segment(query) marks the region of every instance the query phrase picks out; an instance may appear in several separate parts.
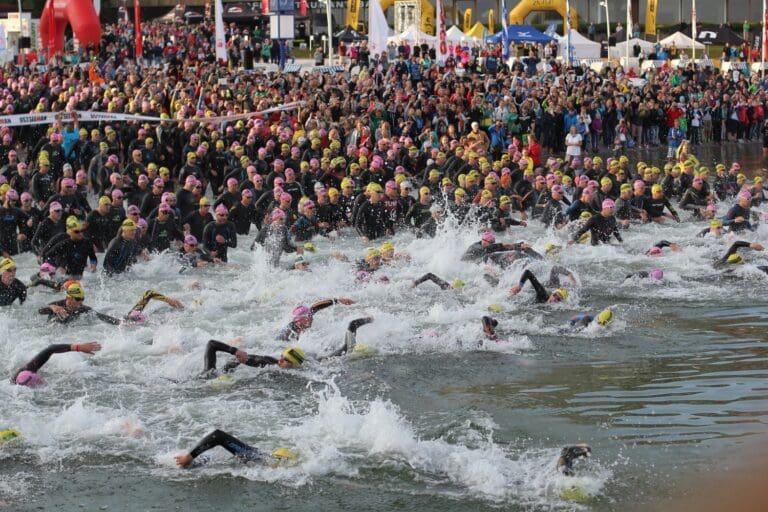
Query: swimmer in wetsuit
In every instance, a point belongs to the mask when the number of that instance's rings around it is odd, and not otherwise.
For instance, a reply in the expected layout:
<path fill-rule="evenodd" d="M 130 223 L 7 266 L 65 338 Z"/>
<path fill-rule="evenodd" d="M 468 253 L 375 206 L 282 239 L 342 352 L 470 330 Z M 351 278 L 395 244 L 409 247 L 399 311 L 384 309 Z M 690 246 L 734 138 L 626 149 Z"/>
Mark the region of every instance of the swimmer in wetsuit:
<path fill-rule="evenodd" d="M 442 290 L 462 288 L 465 284 L 463 281 L 456 279 L 451 284 L 432 273 L 427 273 L 412 282 L 411 288 L 415 288 L 426 281 L 430 281 L 439 286 Z"/>
<path fill-rule="evenodd" d="M 645 279 L 649 279 L 658 281 L 662 280 L 664 275 L 662 269 L 656 268 L 649 271 L 642 271 L 633 273 L 626 276 L 625 280 L 633 278 Z"/>
<path fill-rule="evenodd" d="M 16 272 L 17 268 L 15 263 L 11 258 L 0 258 L 0 306 L 8 306 L 18 299 L 20 304 L 23 304 L 27 297 L 27 287 L 21 281 L 16 278 Z"/>
<path fill-rule="evenodd" d="M 217 429 L 204 437 L 190 452 L 179 455 L 175 457 L 176 463 L 182 467 L 187 467 L 201 454 L 215 447 L 220 446 L 229 452 L 243 462 L 258 462 L 270 457 L 276 460 L 287 459 L 295 461 L 296 457 L 291 451 L 284 448 L 277 449 L 269 456 L 263 453 L 259 450 L 245 443 L 224 431 Z"/>
<path fill-rule="evenodd" d="M 64 300 L 54 302 L 38 310 L 39 314 L 45 314 L 49 316 L 49 320 L 54 320 L 60 323 L 68 323 L 82 315 L 92 313 L 100 320 L 113 325 L 121 325 L 127 323 L 141 323 L 146 321 L 142 311 L 151 300 L 159 300 L 167 303 L 175 309 L 183 309 L 183 305 L 180 301 L 165 296 L 153 290 L 146 291 L 140 300 L 131 309 L 124 319 L 120 319 L 95 311 L 90 307 L 83 304 L 85 294 L 82 285 L 76 281 L 67 281 L 62 286 L 65 290 L 66 296 Z"/>
<path fill-rule="evenodd" d="M 286 350 L 282 353 L 280 359 L 269 356 L 251 355 L 242 350 L 217 340 L 208 340 L 204 357 L 204 370 L 202 376 L 210 378 L 217 375 L 217 352 L 226 352 L 235 356 L 236 360 L 228 363 L 223 367 L 222 372 L 230 372 L 241 364 L 253 367 L 261 367 L 276 365 L 283 369 L 299 369 L 306 359 L 306 355 L 301 348 L 293 347 Z M 345 336 L 344 344 L 339 348 L 326 356 L 316 359 L 319 361 L 343 355 L 354 350 L 356 343 L 356 331 L 363 325 L 373 322 L 373 317 L 364 317 L 349 322 Z"/>
<path fill-rule="evenodd" d="M 729 264 L 738 264 L 743 263 L 743 257 L 737 253 L 740 248 L 748 248 L 757 251 L 763 251 L 764 247 L 760 244 L 743 241 L 735 241 L 729 248 L 723 257 L 716 261 L 714 265 L 717 267 Z M 768 267 L 758 266 L 759 269 L 768 273 L 764 268 L 768 268 Z"/>
<path fill-rule="evenodd" d="M 567 476 L 573 476 L 575 473 L 573 467 L 574 462 L 577 460 L 590 457 L 592 450 L 590 446 L 586 444 L 578 444 L 580 445 L 567 446 L 563 448 L 557 463 L 557 470 Z"/>
<path fill-rule="evenodd" d="M 476 261 L 480 260 L 485 261 L 491 259 L 499 253 L 506 253 L 510 251 L 527 251 L 532 249 L 528 244 L 522 243 L 511 244 L 509 243 L 496 243 L 495 235 L 489 231 L 485 231 L 481 236 L 480 241 L 474 243 L 468 247 L 461 259 L 463 261 Z"/>
<path fill-rule="evenodd" d="M 570 320 L 569 323 L 571 327 L 586 327 L 594 321 L 596 321 L 599 326 L 608 326 L 613 320 L 614 315 L 611 309 L 607 308 L 596 315 L 581 313 L 573 315 Z"/>
<path fill-rule="evenodd" d="M 661 240 L 653 245 L 646 253 L 646 255 L 653 256 L 663 256 L 663 248 L 668 247 L 674 252 L 679 252 L 681 249 L 679 245 L 675 243 L 670 242 L 666 240 Z"/>
<path fill-rule="evenodd" d="M 321 310 L 336 304 L 351 305 L 355 302 L 348 298 L 335 298 L 333 299 L 326 299 L 315 303 L 310 306 L 302 304 L 295 307 L 292 311 L 292 321 L 278 334 L 277 339 L 281 341 L 297 341 L 302 333 L 312 326 L 314 315 Z"/>
<path fill-rule="evenodd" d="M 538 303 L 550 303 L 559 302 L 566 299 L 569 293 L 563 288 L 557 288 L 550 294 L 538 280 L 534 274 L 530 270 L 526 269 L 523 273 L 518 284 L 513 286 L 510 290 L 510 295 L 517 295 L 522 289 L 526 282 L 530 281 L 536 293 L 536 297 L 535 301 Z"/>
<path fill-rule="evenodd" d="M 38 373 L 40 369 L 50 358 L 53 354 L 69 352 L 82 352 L 88 354 L 93 354 L 101 349 L 100 344 L 95 342 L 89 342 L 85 343 L 65 344 L 56 344 L 48 346 L 16 372 L 11 379 L 11 383 L 33 387 L 44 383 Z"/>

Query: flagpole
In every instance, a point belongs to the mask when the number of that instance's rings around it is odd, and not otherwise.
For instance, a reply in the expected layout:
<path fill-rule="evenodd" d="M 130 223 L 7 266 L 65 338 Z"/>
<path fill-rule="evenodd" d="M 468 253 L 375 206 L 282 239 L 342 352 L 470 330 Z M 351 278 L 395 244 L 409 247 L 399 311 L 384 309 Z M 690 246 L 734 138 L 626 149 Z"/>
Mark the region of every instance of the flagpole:
<path fill-rule="evenodd" d="M 766 0 L 763 0 L 762 21 L 762 28 L 761 41 L 762 45 L 761 54 L 761 79 L 764 80 L 765 78 L 765 71 L 766 49 L 766 43 L 765 39 L 766 33 L 766 15 L 768 14 L 766 10 Z"/>
<path fill-rule="evenodd" d="M 571 36 L 571 19 L 570 4 L 570 0 L 566 0 L 566 46 L 567 44 L 566 53 L 566 59 L 568 67 L 572 66 Z"/>
<path fill-rule="evenodd" d="M 625 31 L 626 31 L 626 47 L 625 54 L 626 58 L 625 62 L 626 66 L 625 73 L 628 73 L 630 68 L 629 58 L 630 58 L 629 48 L 630 32 L 632 32 L 631 2 L 631 0 L 627 0 L 626 15 L 627 19 Z"/>
<path fill-rule="evenodd" d="M 696 0 L 692 0 L 692 36 L 693 40 L 692 49 L 692 57 L 694 65 L 694 70 L 696 65 L 696 52 L 695 54 L 696 49 L 695 47 L 697 35 L 697 17 L 696 4 Z"/>
<path fill-rule="evenodd" d="M 332 36 L 333 38 L 332 29 L 332 10 L 331 0 L 326 0 L 326 10 L 328 33 L 328 48 L 329 62 L 329 66 L 333 65 L 333 55 Z"/>

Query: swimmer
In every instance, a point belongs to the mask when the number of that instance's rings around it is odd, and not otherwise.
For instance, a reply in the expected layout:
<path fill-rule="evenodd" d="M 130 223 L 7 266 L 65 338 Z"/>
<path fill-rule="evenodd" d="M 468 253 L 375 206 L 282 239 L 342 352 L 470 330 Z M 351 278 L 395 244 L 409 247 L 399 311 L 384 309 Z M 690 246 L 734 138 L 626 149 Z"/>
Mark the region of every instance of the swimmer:
<path fill-rule="evenodd" d="M 741 248 L 746 248 L 757 251 L 763 251 L 764 247 L 760 244 L 743 241 L 737 241 L 731 245 L 725 255 L 716 262 L 714 266 L 720 266 L 728 264 L 738 264 L 743 263 L 743 259 L 741 255 L 739 255 L 737 251 Z"/>
<path fill-rule="evenodd" d="M 40 267 L 38 272 L 31 276 L 28 287 L 44 286 L 60 292 L 65 281 L 56 277 L 57 270 L 56 267 L 49 263 L 45 262 Z"/>
<path fill-rule="evenodd" d="M 557 470 L 566 476 L 573 476 L 575 473 L 573 468 L 574 462 L 580 459 L 590 458 L 592 450 L 590 446 L 586 444 L 577 444 L 579 445 L 567 446 L 563 448 L 557 463 Z"/>
<path fill-rule="evenodd" d="M 624 242 L 619 232 L 616 220 L 614 216 L 615 202 L 610 199 L 605 199 L 602 203 L 602 209 L 600 213 L 592 216 L 573 236 L 568 244 L 571 245 L 579 241 L 580 237 L 588 231 L 591 233 L 591 241 L 592 245 L 596 245 L 601 242 L 608 243 L 612 235 L 620 242 Z"/>
<path fill-rule="evenodd" d="M 483 331 L 487 339 L 493 340 L 498 342 L 499 339 L 495 329 L 498 325 L 498 321 L 493 318 L 489 316 L 483 316 L 481 320 L 483 328 Z M 482 339 L 479 344 L 482 345 Z"/>
<path fill-rule="evenodd" d="M 392 242 L 386 241 L 381 246 L 379 250 L 381 255 L 383 265 L 384 264 L 391 264 L 397 261 L 402 261 L 411 262 L 411 256 L 406 252 L 395 252 L 395 247 Z"/>
<path fill-rule="evenodd" d="M 275 358 L 270 356 L 254 355 L 249 354 L 242 350 L 217 340 L 208 340 L 204 357 L 204 369 L 202 375 L 209 378 L 217 375 L 216 358 L 216 352 L 226 352 L 235 356 L 236 360 L 228 363 L 223 367 L 223 372 L 230 372 L 241 364 L 253 367 L 262 367 L 276 365 L 283 369 L 299 369 L 307 358 L 302 348 L 292 347 L 282 352 L 280 358 Z M 329 358 L 343 355 L 354 350 L 356 343 L 356 333 L 358 328 L 374 321 L 372 317 L 367 317 L 354 320 L 349 323 L 345 335 L 344 344 L 338 349 L 326 356 L 316 359 L 322 361 Z"/>
<path fill-rule="evenodd" d="M 646 255 L 658 257 L 663 255 L 662 248 L 668 247 L 674 252 L 678 252 L 682 249 L 678 244 L 672 243 L 666 240 L 662 240 L 658 242 L 646 252 Z"/>
<path fill-rule="evenodd" d="M 463 261 L 474 261 L 481 260 L 486 261 L 496 253 L 512 251 L 521 251 L 525 252 L 532 251 L 531 246 L 525 243 L 497 243 L 495 236 L 491 231 L 486 231 L 482 233 L 480 241 L 474 243 L 468 247 L 461 259 Z"/>
<path fill-rule="evenodd" d="M 243 462 L 255 462 L 265 460 L 268 456 L 263 453 L 259 450 L 245 443 L 231 435 L 221 430 L 217 429 L 207 435 L 189 452 L 176 456 L 175 460 L 177 464 L 182 467 L 187 467 L 201 454 L 215 447 L 220 446 L 229 452 Z M 291 451 L 285 448 L 279 448 L 272 453 L 271 457 L 277 461 L 284 459 L 295 461 L 296 457 Z"/>
<path fill-rule="evenodd" d="M 20 304 L 23 304 L 27 297 L 27 288 L 20 280 L 16 278 L 16 274 L 17 268 L 15 262 L 10 258 L 4 257 L 0 259 L 0 306 L 8 306 L 18 299 Z"/>
<path fill-rule="evenodd" d="M 381 268 L 382 262 L 382 258 L 381 253 L 378 249 L 371 247 L 366 252 L 363 260 L 358 260 L 356 268 L 356 279 L 358 282 L 363 281 L 367 281 L 372 275 L 374 273 Z M 388 278 L 386 276 L 382 276 L 377 280 L 380 282 L 388 282 Z"/>
<path fill-rule="evenodd" d="M 63 344 L 58 344 L 50 345 L 43 350 L 14 374 L 10 381 L 15 384 L 33 387 L 43 384 L 42 378 L 39 376 L 38 372 L 43 365 L 48 361 L 53 354 L 69 352 L 81 352 L 92 355 L 102 349 L 98 342 L 85 342 L 87 343 Z"/>
<path fill-rule="evenodd" d="M 592 315 L 583 313 L 576 314 L 572 316 L 569 322 L 571 327 L 585 327 L 596 320 L 597 324 L 604 327 L 612 323 L 614 315 L 611 309 L 607 308 L 596 315 Z"/>
<path fill-rule="evenodd" d="M 716 218 L 711 220 L 708 228 L 706 228 L 697 234 L 698 237 L 705 237 L 709 235 L 720 238 L 723 234 L 723 223 L 721 219 Z"/>
<path fill-rule="evenodd" d="M 523 273 L 518 284 L 514 285 L 510 290 L 510 295 L 517 295 L 522 289 L 526 282 L 530 281 L 536 293 L 536 297 L 535 301 L 538 303 L 553 303 L 562 301 L 567 299 L 568 293 L 566 289 L 562 288 L 555 289 L 551 294 L 547 291 L 530 270 L 526 269 Z"/>
<path fill-rule="evenodd" d="M 626 276 L 625 280 L 633 278 L 648 279 L 657 281 L 661 281 L 664 275 L 662 269 L 656 268 L 649 271 L 642 271 L 633 273 Z"/>
<path fill-rule="evenodd" d="M 281 341 L 297 341 L 302 333 L 312 326 L 314 315 L 321 310 L 336 304 L 351 305 L 355 302 L 348 298 L 333 298 L 316 302 L 310 306 L 302 304 L 295 307 L 292 311 L 292 321 L 278 334 L 277 339 Z"/>
<path fill-rule="evenodd" d="M 310 264 L 302 255 L 298 255 L 295 259 L 292 266 L 287 270 L 296 270 L 304 272 L 311 272 Z"/>
<path fill-rule="evenodd" d="M 439 286 L 442 290 L 462 288 L 465 284 L 463 281 L 456 279 L 451 284 L 432 273 L 428 273 L 415 280 L 411 284 L 411 288 L 415 288 L 426 281 L 430 281 Z"/>

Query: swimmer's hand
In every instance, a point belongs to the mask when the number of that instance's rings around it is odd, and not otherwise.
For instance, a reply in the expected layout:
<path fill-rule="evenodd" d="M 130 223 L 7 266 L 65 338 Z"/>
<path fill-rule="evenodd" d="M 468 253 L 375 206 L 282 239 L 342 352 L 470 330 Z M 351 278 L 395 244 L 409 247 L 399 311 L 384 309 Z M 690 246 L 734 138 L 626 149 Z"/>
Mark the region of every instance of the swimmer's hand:
<path fill-rule="evenodd" d="M 61 319 L 66 319 L 69 315 L 69 314 L 64 307 L 58 305 L 52 304 L 49 307 L 54 314 L 56 316 Z"/>
<path fill-rule="evenodd" d="M 764 249 L 764 248 L 761 244 L 757 243 L 751 243 L 750 246 L 750 248 L 756 251 L 763 251 Z"/>
<path fill-rule="evenodd" d="M 101 345 L 97 342 L 88 342 L 84 343 L 75 344 L 71 345 L 71 351 L 77 351 L 92 355 L 96 352 L 101 351 Z"/>
<path fill-rule="evenodd" d="M 194 459 L 190 453 L 186 453 L 184 454 L 178 455 L 174 458 L 178 466 L 182 467 L 186 467 L 190 464 L 191 464 Z"/>
<path fill-rule="evenodd" d="M 518 284 L 515 284 L 510 290 L 510 294 L 512 295 L 516 295 L 521 292 L 522 287 Z"/>
<path fill-rule="evenodd" d="M 184 309 L 184 305 L 178 300 L 177 299 L 169 298 L 167 302 L 172 308 L 177 309 Z"/>
<path fill-rule="evenodd" d="M 337 302 L 344 305 L 350 305 L 354 304 L 354 301 L 348 298 L 341 297 L 343 298 L 337 298 Z"/>

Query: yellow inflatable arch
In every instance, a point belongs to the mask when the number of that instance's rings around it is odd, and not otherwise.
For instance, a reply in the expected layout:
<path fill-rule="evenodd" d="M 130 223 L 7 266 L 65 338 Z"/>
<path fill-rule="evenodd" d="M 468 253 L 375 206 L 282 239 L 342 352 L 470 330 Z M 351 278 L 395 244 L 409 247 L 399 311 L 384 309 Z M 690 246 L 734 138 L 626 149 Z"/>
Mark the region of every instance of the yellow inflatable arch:
<path fill-rule="evenodd" d="M 420 30 L 428 34 L 435 34 L 435 7 L 431 4 L 429 0 L 420 0 L 421 12 L 421 19 Z M 395 1 L 393 0 L 380 0 L 380 4 L 384 12 L 394 5 Z"/>
<path fill-rule="evenodd" d="M 536 11 L 553 11 L 558 13 L 566 20 L 566 0 L 522 0 L 516 7 L 509 12 L 509 25 L 519 25 L 525 23 L 525 19 L 529 13 Z M 578 16 L 575 8 L 572 5 L 570 10 L 571 18 L 571 24 L 572 28 L 577 29 L 578 25 Z M 565 33 L 565 23 L 562 31 Z"/>

